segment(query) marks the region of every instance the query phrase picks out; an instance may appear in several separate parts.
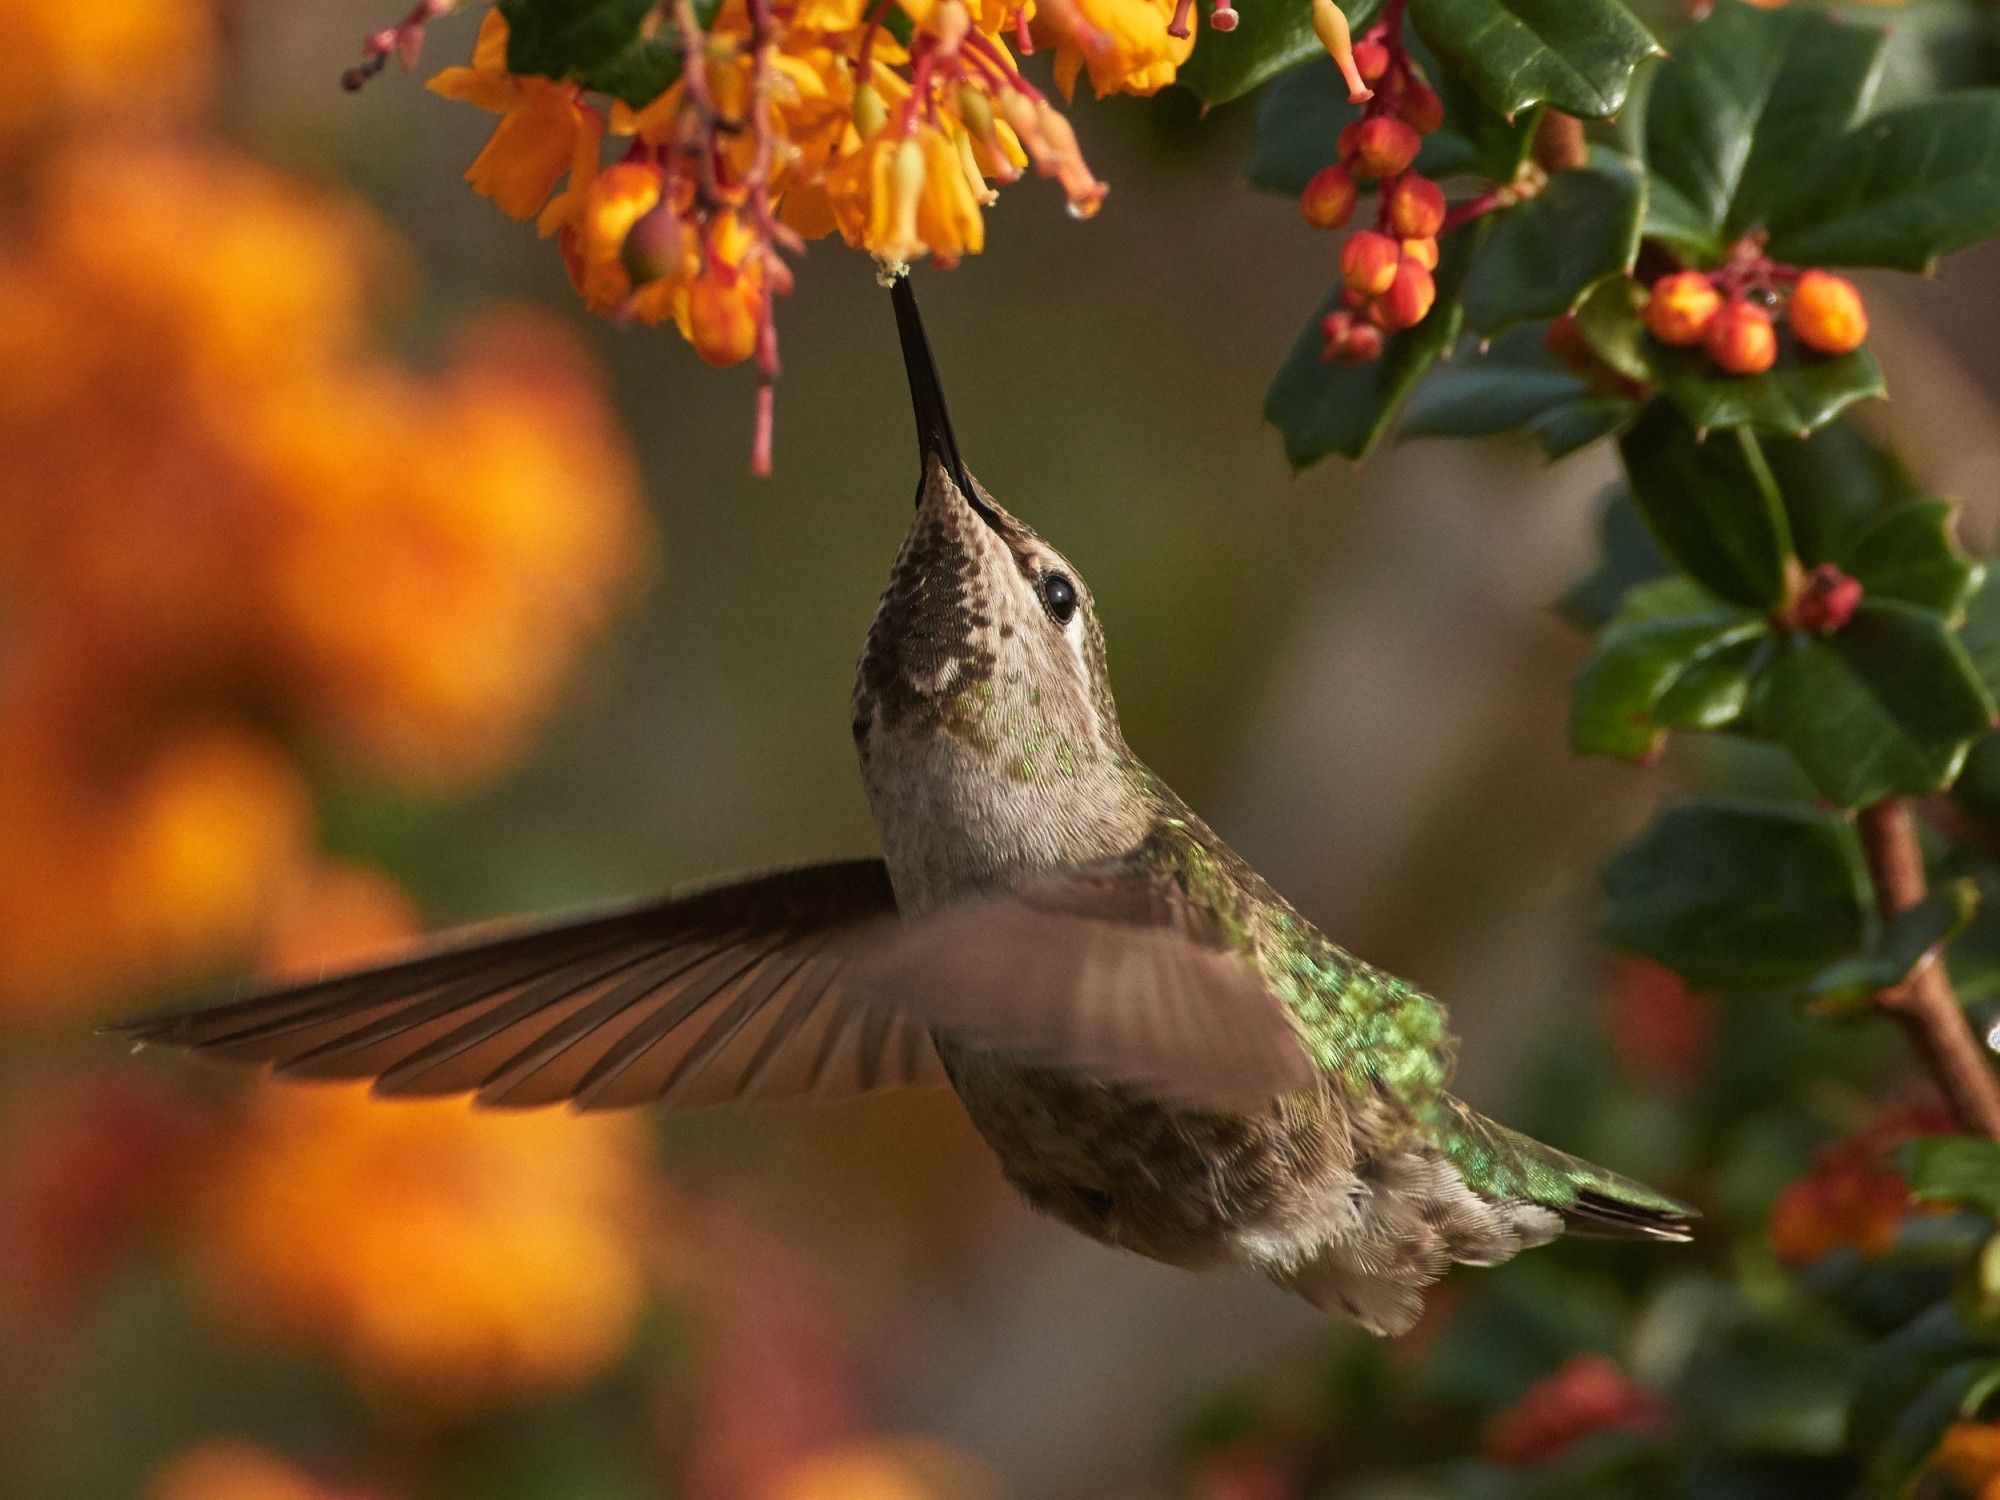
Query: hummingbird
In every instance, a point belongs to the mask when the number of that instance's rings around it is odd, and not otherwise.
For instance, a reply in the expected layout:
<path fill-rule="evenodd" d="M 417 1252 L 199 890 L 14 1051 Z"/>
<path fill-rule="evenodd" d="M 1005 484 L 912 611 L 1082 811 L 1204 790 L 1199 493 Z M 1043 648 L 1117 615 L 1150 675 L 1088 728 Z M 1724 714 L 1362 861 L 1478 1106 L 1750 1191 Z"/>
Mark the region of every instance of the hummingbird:
<path fill-rule="evenodd" d="M 186 1048 L 304 1078 L 369 1079 L 380 1096 L 470 1095 L 488 1107 L 669 1108 L 949 1085 L 1026 1202 L 1094 1240 L 1183 1268 L 1248 1270 L 1380 1336 L 1408 1330 L 1428 1288 L 1452 1265 L 1492 1266 L 1564 1232 L 1686 1241 L 1693 1212 L 1664 1195 L 1486 1119 L 1449 1092 L 1454 1046 L 1439 1002 L 1344 951 L 1273 889 L 1131 752 L 1120 728 L 1096 606 L 1077 570 L 977 482 L 962 459 L 907 273 L 891 289 L 917 429 L 920 470 L 914 513 L 867 633 L 854 687 L 852 731 L 883 857 L 784 868 L 589 915 L 461 937 L 395 961 L 114 1027 L 138 1042 Z"/>

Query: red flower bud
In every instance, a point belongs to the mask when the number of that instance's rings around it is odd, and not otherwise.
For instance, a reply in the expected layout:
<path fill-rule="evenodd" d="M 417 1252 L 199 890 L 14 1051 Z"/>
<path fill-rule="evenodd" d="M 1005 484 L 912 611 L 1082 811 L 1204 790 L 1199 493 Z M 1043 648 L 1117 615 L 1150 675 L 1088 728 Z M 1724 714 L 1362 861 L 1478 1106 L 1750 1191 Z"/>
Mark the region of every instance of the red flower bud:
<path fill-rule="evenodd" d="M 1385 115 L 1363 120 L 1354 137 L 1354 151 L 1351 166 L 1356 176 L 1366 179 L 1386 178 L 1405 171 L 1415 159 L 1422 142 L 1418 132 L 1406 122 Z"/>
<path fill-rule="evenodd" d="M 1342 250 L 1341 269 L 1344 283 L 1351 290 L 1366 296 L 1376 296 L 1388 290 L 1396 275 L 1401 256 L 1400 246 L 1396 240 L 1377 232 L 1364 230 L 1351 235 Z"/>
<path fill-rule="evenodd" d="M 1649 330 L 1663 342 L 1677 346 L 1691 346 L 1701 342 L 1722 305 L 1722 300 L 1706 274 L 1698 271 L 1684 271 L 1664 276 L 1655 282 L 1644 311 L 1644 320 Z"/>
<path fill-rule="evenodd" d="M 1440 96 L 1423 83 L 1412 79 L 1397 107 L 1399 116 L 1421 134 L 1428 134 L 1440 128 L 1444 121 L 1444 107 Z"/>
<path fill-rule="evenodd" d="M 1796 337 L 1808 348 L 1821 354 L 1842 355 L 1857 349 L 1868 335 L 1868 319 L 1859 291 L 1851 281 L 1815 268 L 1804 273 L 1793 289 L 1789 306 L 1789 322 Z"/>
<path fill-rule="evenodd" d="M 1437 240 L 1433 237 L 1405 239 L 1401 243 L 1404 256 L 1419 263 L 1428 270 L 1435 270 L 1439 261 L 1439 248 Z"/>
<path fill-rule="evenodd" d="M 1865 591 L 1861 582 L 1830 562 L 1817 565 L 1808 576 L 1803 588 L 1788 610 L 1789 622 L 1797 628 L 1821 634 L 1830 634 L 1843 628 L 1851 618 Z"/>
<path fill-rule="evenodd" d="M 1772 319 L 1762 309 L 1740 300 L 1732 300 L 1714 315 L 1707 329 L 1704 342 L 1709 358 L 1726 373 L 1737 375 L 1757 375 L 1769 370 L 1776 361 L 1777 341 Z"/>
<path fill-rule="evenodd" d="M 1320 229 L 1339 229 L 1351 218 L 1357 195 L 1357 187 L 1352 176 L 1340 165 L 1329 165 L 1314 175 L 1301 195 L 1301 212 L 1307 223 Z"/>
<path fill-rule="evenodd" d="M 1406 239 L 1426 239 L 1436 235 L 1442 228 L 1446 212 L 1445 196 L 1438 184 L 1412 172 L 1397 178 L 1388 190 L 1384 204 L 1386 227 L 1399 237 Z"/>
<path fill-rule="evenodd" d="M 1365 363 L 1379 357 L 1382 347 L 1382 334 L 1369 324 L 1357 321 L 1351 313 L 1336 311 L 1325 316 L 1320 325 L 1323 342 L 1321 353 L 1322 362 Z"/>
<path fill-rule="evenodd" d="M 1370 318 L 1388 332 L 1402 331 L 1418 324 L 1428 315 L 1435 301 L 1435 284 L 1429 270 L 1416 261 L 1405 258 L 1397 266 L 1390 286 L 1370 306 Z"/>
<path fill-rule="evenodd" d="M 1356 69 L 1363 80 L 1371 84 L 1379 82 L 1388 72 L 1391 60 L 1389 49 L 1379 40 L 1365 39 L 1353 44 L 1352 52 Z"/>

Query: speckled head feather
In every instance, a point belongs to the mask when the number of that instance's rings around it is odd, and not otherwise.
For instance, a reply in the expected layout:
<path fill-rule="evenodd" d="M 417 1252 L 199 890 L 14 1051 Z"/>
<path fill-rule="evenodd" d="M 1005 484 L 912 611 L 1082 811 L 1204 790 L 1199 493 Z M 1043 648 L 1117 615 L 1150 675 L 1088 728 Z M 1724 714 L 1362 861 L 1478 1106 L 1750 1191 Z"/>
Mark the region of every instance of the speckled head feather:
<path fill-rule="evenodd" d="M 872 797 L 890 845 L 995 850 L 998 861 L 1031 851 L 1045 862 L 1087 858 L 1132 843 L 1133 773 L 1110 691 L 1102 636 L 1088 589 L 1067 560 L 996 502 L 959 455 L 932 356 L 906 278 L 894 288 L 898 325 L 916 416 L 921 469 L 914 515 L 871 624 L 857 675 L 853 728 Z M 1055 607 L 1056 590 L 1068 590 L 1073 610 Z M 1125 844 L 1103 843 L 1112 827 Z"/>

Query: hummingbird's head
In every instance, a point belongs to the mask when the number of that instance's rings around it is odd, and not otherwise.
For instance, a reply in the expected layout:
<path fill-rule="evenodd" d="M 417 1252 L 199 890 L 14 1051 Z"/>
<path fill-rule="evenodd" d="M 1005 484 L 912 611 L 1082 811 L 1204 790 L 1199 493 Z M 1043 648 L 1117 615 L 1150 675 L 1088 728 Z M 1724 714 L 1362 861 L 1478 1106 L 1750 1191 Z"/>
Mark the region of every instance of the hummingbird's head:
<path fill-rule="evenodd" d="M 1104 644 L 1088 588 L 1067 559 L 997 504 L 964 466 L 952 434 L 941 390 L 906 277 L 894 287 L 897 316 L 917 419 L 921 464 L 915 511 L 868 635 L 857 678 L 854 731 L 880 816 L 885 794 L 924 805 L 923 817 L 970 819 L 968 835 L 1036 847 L 1047 831 L 1013 824 L 1070 824 L 1088 842 L 1127 786 L 1128 761 L 1106 672 Z"/>

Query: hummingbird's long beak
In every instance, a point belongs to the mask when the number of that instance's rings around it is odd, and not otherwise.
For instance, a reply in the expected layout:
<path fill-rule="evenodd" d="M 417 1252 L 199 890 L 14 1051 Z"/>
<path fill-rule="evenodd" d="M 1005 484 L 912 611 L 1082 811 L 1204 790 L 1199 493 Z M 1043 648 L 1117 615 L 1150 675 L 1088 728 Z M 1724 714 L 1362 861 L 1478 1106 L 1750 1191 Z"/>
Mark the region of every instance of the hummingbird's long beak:
<path fill-rule="evenodd" d="M 909 275 L 906 271 L 893 283 L 892 294 L 902 352 L 914 410 L 920 454 L 926 470 L 933 459 L 941 463 L 967 502 L 984 515 L 986 508 L 979 499 L 970 476 L 958 451 L 939 375 L 923 327 Z"/>

